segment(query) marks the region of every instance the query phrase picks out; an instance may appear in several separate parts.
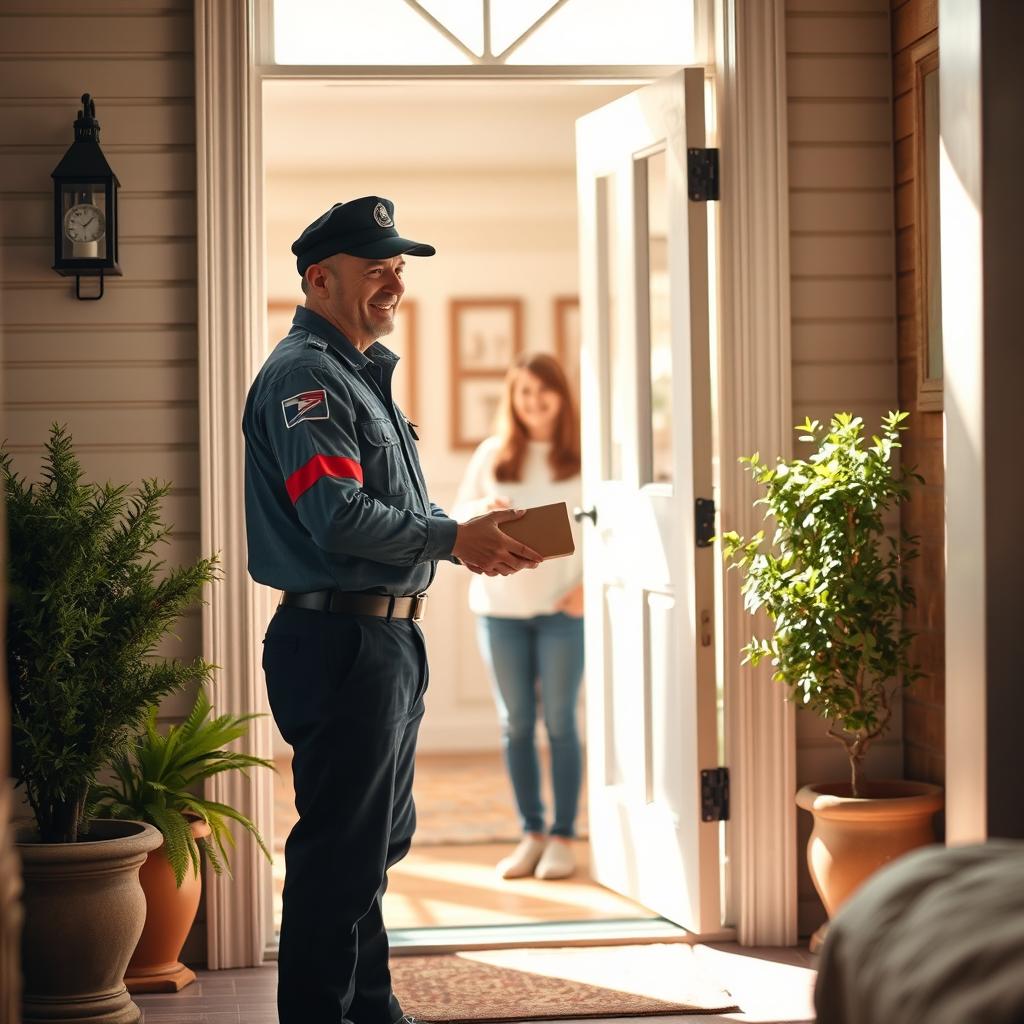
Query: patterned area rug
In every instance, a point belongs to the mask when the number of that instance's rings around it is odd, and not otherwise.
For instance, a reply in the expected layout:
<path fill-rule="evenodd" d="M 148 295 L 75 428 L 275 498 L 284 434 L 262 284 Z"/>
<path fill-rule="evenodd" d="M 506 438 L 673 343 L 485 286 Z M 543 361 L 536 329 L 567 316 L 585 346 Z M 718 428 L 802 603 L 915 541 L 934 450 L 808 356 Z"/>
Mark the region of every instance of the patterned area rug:
<path fill-rule="evenodd" d="M 698 963 L 689 944 L 656 944 L 628 946 L 501 950 L 431 956 L 393 957 L 391 965 L 394 988 L 407 1015 L 430 1022 L 486 1022 L 719 1013 L 740 1010 L 728 994 Z"/>

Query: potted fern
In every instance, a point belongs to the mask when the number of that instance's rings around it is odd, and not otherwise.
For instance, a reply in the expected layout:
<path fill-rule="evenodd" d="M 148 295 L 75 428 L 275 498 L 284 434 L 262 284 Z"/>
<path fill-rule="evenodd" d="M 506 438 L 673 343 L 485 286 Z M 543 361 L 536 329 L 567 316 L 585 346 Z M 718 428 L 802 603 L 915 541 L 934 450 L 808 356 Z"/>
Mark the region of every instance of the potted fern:
<path fill-rule="evenodd" d="M 815 447 L 807 458 L 764 464 L 756 453 L 743 461 L 766 493 L 758 501 L 776 527 L 770 542 L 762 530 L 748 540 L 731 531 L 722 535 L 724 556 L 743 576 L 742 592 L 748 612 L 764 612 L 774 627 L 769 636 L 755 636 L 742 651 L 753 666 L 768 658 L 796 707 L 820 715 L 828 724 L 827 735 L 843 747 L 849 767 L 848 780 L 804 786 L 796 800 L 815 817 L 808 849 L 810 871 L 829 917 L 873 870 L 907 850 L 932 841 L 931 818 L 941 806 L 940 787 L 908 781 L 870 781 L 865 778 L 864 761 L 871 746 L 888 731 L 899 692 L 921 675 L 910 656 L 911 632 L 903 625 L 902 612 L 916 602 L 913 589 L 901 573 L 905 562 L 918 556 L 917 539 L 904 533 L 898 541 L 887 528 L 887 514 L 910 497 L 910 485 L 921 477 L 897 463 L 901 432 L 907 428 L 907 413 L 896 411 L 883 417 L 881 435 L 865 438 L 863 419 L 838 412 L 827 426 L 809 419 L 798 428 L 800 441 Z"/>
<path fill-rule="evenodd" d="M 67 430 L 55 424 L 45 448 L 40 480 L 32 484 L 16 473 L 6 445 L 0 446 L 0 466 L 7 498 L 9 591 L 7 665 L 11 704 L 13 775 L 35 816 L 16 829 L 24 879 L 23 1016 L 34 1019 L 85 1018 L 99 1023 L 137 1020 L 139 1013 L 123 983 L 123 973 L 142 930 L 146 909 L 137 873 L 148 852 L 163 842 L 159 830 L 142 821 L 94 821 L 87 810 L 87 796 L 101 769 L 129 745 L 153 704 L 190 683 L 207 681 L 213 667 L 201 659 L 186 663 L 155 658 L 153 653 L 183 611 L 200 601 L 203 587 L 217 577 L 214 557 L 168 571 L 155 552 L 171 531 L 160 520 L 161 503 L 170 486 L 147 480 L 136 488 L 86 483 Z"/>
<path fill-rule="evenodd" d="M 205 779 L 225 771 L 247 772 L 252 767 L 274 768 L 270 761 L 224 748 L 247 734 L 249 720 L 258 716 L 226 714 L 210 718 L 213 709 L 205 691 L 200 688 L 188 717 L 162 734 L 157 730 L 157 708 L 151 707 L 137 745 L 112 759 L 113 783 L 94 787 L 91 795 L 102 818 L 147 821 L 163 834 L 164 846 L 150 852 L 139 873 L 148 908 L 145 925 L 124 979 L 130 992 L 177 991 L 195 979 L 195 974 L 178 960 L 198 908 L 201 893 L 200 843 L 214 871 L 230 873 L 228 850 L 235 842 L 228 821 L 235 821 L 251 834 L 269 860 L 271 855 L 252 821 L 230 806 L 206 799 L 197 793 Z"/>

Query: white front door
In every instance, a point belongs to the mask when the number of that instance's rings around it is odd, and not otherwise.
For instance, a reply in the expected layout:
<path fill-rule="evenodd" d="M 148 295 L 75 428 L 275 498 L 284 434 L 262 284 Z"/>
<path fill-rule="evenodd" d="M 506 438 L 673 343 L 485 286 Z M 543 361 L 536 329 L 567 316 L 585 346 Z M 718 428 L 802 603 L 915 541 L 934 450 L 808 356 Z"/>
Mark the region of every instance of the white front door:
<path fill-rule="evenodd" d="M 707 206 L 687 199 L 687 149 L 705 147 L 703 69 L 688 69 L 590 113 L 576 122 L 580 232 L 585 506 L 594 510 L 585 543 L 589 811 L 594 876 L 598 881 L 697 933 L 720 931 L 719 822 L 702 822 L 700 771 L 718 766 L 713 622 L 713 548 L 697 544 L 695 500 L 712 498 Z"/>

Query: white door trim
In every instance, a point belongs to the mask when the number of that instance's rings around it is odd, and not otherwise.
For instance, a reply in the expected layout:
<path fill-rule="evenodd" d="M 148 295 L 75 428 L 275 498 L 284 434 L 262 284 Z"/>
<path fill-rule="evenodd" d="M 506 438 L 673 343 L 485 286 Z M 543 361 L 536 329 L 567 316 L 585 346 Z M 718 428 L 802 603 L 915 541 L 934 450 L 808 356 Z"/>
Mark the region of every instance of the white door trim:
<path fill-rule="evenodd" d="M 792 437 L 785 0 L 715 0 L 718 125 L 722 165 L 719 217 L 719 332 L 718 343 L 721 530 L 733 529 L 748 537 L 761 527 L 761 513 L 752 506 L 757 490 L 736 459 L 758 450 L 768 461 L 790 453 Z M 785 702 L 783 688 L 772 682 L 770 665 L 740 667 L 739 649 L 751 634 L 752 623 L 742 604 L 737 575 L 725 574 L 723 627 L 726 753 L 731 777 L 731 816 L 728 845 L 731 869 L 729 908 L 742 945 L 790 945 L 797 939 L 795 767 L 796 739 L 793 707 Z"/>
<path fill-rule="evenodd" d="M 196 0 L 194 9 L 196 60 L 198 301 L 202 552 L 219 552 L 223 578 L 208 591 L 209 602 L 203 609 L 203 656 L 220 667 L 211 691 L 216 712 L 241 714 L 267 711 L 259 657 L 260 640 L 269 615 L 270 592 L 253 584 L 248 577 L 244 519 L 244 455 L 240 427 L 247 387 L 262 359 L 262 226 L 258 217 L 261 176 L 257 97 L 253 84 L 252 20 L 248 0 Z M 213 969 L 252 966 L 262 963 L 270 900 L 269 866 L 251 838 L 240 838 L 232 857 L 233 879 L 206 871 L 208 965 Z M 263 831 L 272 817 L 272 778 L 262 769 L 247 779 L 241 772 L 222 773 L 207 782 L 207 796 L 237 808 Z M 270 720 L 263 718 L 251 722 L 249 750 L 261 756 L 272 757 Z"/>
<path fill-rule="evenodd" d="M 195 0 L 198 278 L 202 550 L 220 552 L 225 577 L 211 589 L 203 615 L 203 656 L 221 666 L 213 693 L 217 710 L 239 713 L 267 710 L 258 647 L 271 611 L 272 593 L 253 584 L 247 575 L 243 508 L 244 467 L 240 425 L 246 390 L 263 357 L 263 264 L 261 120 L 261 80 L 282 70 L 258 66 L 256 7 L 267 0 Z M 767 456 L 787 453 L 790 440 L 789 274 L 784 21 L 784 0 L 698 0 L 699 42 L 707 41 L 708 5 L 714 4 L 719 127 L 722 163 L 719 387 L 722 527 L 754 530 L 750 487 L 734 458 L 758 449 Z M 779 691 L 728 657 L 725 662 L 727 744 L 733 781 L 730 870 L 736 921 L 742 943 L 787 943 L 796 939 L 795 842 L 795 737 L 792 716 Z M 271 914 L 268 865 L 251 841 L 244 840 L 233 856 L 234 880 L 207 877 L 208 962 L 213 969 L 260 964 Z M 236 806 L 264 831 L 272 820 L 270 773 L 256 771 L 249 780 L 226 773 L 211 781 L 209 796 Z M 725 592 L 724 651 L 736 651 L 750 630 L 730 578 Z M 269 757 L 272 745 L 269 719 L 257 719 L 251 731 L 251 751 Z M 288 68 L 285 77 L 324 78 L 329 69 Z M 448 77 L 443 70 L 421 69 L 419 77 Z M 388 68 L 377 68 L 376 77 L 388 78 Z"/>

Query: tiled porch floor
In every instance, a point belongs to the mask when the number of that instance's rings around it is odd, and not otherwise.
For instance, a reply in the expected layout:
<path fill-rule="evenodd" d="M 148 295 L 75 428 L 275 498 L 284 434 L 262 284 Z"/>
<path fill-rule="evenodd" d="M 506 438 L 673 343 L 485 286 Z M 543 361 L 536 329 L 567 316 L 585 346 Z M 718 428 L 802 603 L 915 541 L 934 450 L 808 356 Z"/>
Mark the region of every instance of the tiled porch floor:
<path fill-rule="evenodd" d="M 695 947 L 698 956 L 744 1008 L 742 1013 L 635 1018 L 590 1022 L 594 1024 L 721 1024 L 732 1021 L 753 1024 L 812 1024 L 814 1018 L 812 998 L 814 979 L 814 959 L 801 948 L 742 948 L 730 943 Z M 143 1008 L 145 1024 L 278 1024 L 275 1007 L 276 965 L 270 963 L 258 969 L 212 972 L 200 971 L 198 982 L 175 995 L 138 996 L 135 1001 Z"/>

